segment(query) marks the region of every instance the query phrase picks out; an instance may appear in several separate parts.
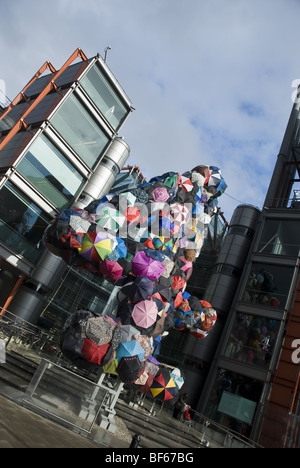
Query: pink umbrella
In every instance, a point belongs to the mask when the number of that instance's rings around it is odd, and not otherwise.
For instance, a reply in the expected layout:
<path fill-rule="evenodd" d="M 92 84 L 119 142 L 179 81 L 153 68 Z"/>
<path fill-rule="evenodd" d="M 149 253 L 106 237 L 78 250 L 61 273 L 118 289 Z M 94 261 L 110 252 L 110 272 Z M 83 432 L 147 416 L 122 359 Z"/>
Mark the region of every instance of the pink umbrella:
<path fill-rule="evenodd" d="M 106 261 L 101 262 L 99 266 L 99 272 L 105 277 L 111 278 L 112 280 L 116 281 L 122 277 L 123 273 L 123 269 L 121 265 L 116 261 L 108 260 L 104 260 Z"/>
<path fill-rule="evenodd" d="M 158 310 L 156 303 L 148 300 L 144 300 L 135 305 L 132 314 L 132 318 L 137 326 L 147 329 L 154 324 L 157 318 Z"/>
<path fill-rule="evenodd" d="M 148 257 L 144 251 L 138 251 L 132 260 L 132 269 L 133 273 L 137 276 L 145 276 L 152 280 L 156 280 L 164 273 L 165 269 L 164 265 L 159 261 L 155 260 L 150 257 Z"/>
<path fill-rule="evenodd" d="M 153 190 L 152 195 L 155 202 L 164 202 L 168 200 L 170 196 L 166 188 L 162 187 L 158 187 Z"/>

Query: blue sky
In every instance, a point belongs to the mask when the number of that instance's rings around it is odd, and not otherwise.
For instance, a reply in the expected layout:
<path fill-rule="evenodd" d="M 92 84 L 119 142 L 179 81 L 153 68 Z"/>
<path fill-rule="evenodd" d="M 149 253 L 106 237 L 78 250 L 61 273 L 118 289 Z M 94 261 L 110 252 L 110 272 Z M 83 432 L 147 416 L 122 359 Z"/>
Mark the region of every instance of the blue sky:
<path fill-rule="evenodd" d="M 228 222 L 235 207 L 241 203 L 249 203 L 261 208 L 263 203 L 292 107 L 293 82 L 300 79 L 300 61 L 298 57 L 300 0 L 84 0 L 54 0 L 50 2 L 43 0 L 0 0 L 1 14 L 0 44 L 1 48 L 0 71 L 0 86 L 12 100 L 43 63 L 48 59 L 58 69 L 79 46 L 87 56 L 104 55 L 105 48 L 110 45 L 106 62 L 130 98 L 135 110 L 119 132 L 131 148 L 129 164 L 138 165 L 147 179 L 167 171 L 184 172 L 199 164 L 219 166 L 229 187 L 218 203 Z"/>

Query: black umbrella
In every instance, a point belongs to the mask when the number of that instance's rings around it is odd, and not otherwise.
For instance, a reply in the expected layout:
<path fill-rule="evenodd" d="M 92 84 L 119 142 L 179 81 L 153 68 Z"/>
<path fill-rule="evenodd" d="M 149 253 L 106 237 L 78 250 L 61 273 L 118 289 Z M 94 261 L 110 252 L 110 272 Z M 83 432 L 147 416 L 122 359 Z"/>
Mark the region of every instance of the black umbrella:
<path fill-rule="evenodd" d="M 123 357 L 120 361 L 119 365 L 117 368 L 117 372 L 121 380 L 125 383 L 133 383 L 137 378 L 140 372 L 142 371 L 143 367 L 140 360 L 137 355 L 133 355 L 135 356 Z"/>

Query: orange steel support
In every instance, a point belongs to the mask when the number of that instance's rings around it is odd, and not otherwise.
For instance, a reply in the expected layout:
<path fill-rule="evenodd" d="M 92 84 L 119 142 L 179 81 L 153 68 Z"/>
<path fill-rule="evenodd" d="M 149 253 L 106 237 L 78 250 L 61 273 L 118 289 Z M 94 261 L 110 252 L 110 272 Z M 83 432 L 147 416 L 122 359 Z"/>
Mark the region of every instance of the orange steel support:
<path fill-rule="evenodd" d="M 43 65 L 26 85 L 22 90 L 15 98 L 6 109 L 0 117 L 0 121 L 1 120 L 9 113 L 11 109 L 21 101 L 25 96 L 25 92 L 28 87 L 47 69 L 50 69 L 51 72 L 56 72 L 56 70 L 53 66 L 49 61 L 46 61 Z"/>
<path fill-rule="evenodd" d="M 25 120 L 26 116 L 34 109 L 51 90 L 55 85 L 55 81 L 76 58 L 81 57 L 82 60 L 87 60 L 87 58 L 83 52 L 79 47 L 70 57 L 61 68 L 55 73 L 51 82 L 46 85 L 39 95 L 32 103 L 23 114 L 19 120 L 6 136 L 4 138 L 0 144 L 0 152 L 8 142 L 16 135 L 23 125 L 26 125 Z"/>
<path fill-rule="evenodd" d="M 16 293 L 20 287 L 26 277 L 27 276 L 23 275 L 19 277 L 9 295 L 1 311 L 0 312 L 0 318 L 3 316 L 7 308 L 14 297 Z"/>

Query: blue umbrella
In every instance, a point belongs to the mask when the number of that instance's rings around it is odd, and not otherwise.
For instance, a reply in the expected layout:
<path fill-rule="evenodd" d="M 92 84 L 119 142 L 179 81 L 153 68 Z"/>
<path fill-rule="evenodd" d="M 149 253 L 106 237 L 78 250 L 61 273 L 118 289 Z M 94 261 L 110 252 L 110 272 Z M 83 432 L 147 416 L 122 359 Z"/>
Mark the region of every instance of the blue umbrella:
<path fill-rule="evenodd" d="M 116 351 L 116 360 L 119 361 L 124 357 L 137 356 L 141 362 L 144 356 L 145 352 L 145 351 L 142 347 L 139 342 L 135 340 L 130 340 L 132 341 L 123 342 L 119 345 Z"/>

